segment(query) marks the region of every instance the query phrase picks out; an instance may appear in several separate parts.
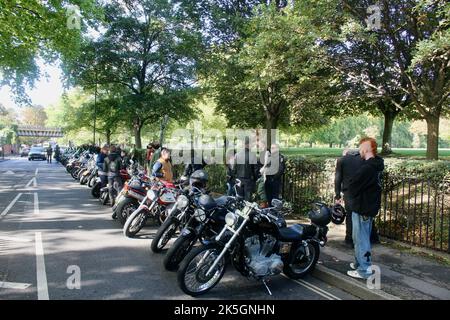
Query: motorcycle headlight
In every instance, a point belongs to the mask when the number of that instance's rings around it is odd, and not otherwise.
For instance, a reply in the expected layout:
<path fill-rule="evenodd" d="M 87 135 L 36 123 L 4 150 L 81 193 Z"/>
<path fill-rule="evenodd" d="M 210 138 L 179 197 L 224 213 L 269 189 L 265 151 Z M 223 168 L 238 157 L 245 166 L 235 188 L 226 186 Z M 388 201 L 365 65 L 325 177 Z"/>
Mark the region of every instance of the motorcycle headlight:
<path fill-rule="evenodd" d="M 181 210 L 185 208 L 189 205 L 189 199 L 184 195 L 180 195 L 177 199 L 177 208 Z"/>
<path fill-rule="evenodd" d="M 202 222 L 206 220 L 206 214 L 204 210 L 200 209 L 196 209 L 194 213 L 194 216 L 197 221 Z"/>
<path fill-rule="evenodd" d="M 225 220 L 226 224 L 230 227 L 234 226 L 235 222 L 236 224 L 237 219 L 236 215 L 234 213 L 230 212 L 228 212 L 225 217 Z"/>
<path fill-rule="evenodd" d="M 152 201 L 153 201 L 157 200 L 158 196 L 158 192 L 155 190 L 149 190 L 147 193 L 147 197 Z"/>

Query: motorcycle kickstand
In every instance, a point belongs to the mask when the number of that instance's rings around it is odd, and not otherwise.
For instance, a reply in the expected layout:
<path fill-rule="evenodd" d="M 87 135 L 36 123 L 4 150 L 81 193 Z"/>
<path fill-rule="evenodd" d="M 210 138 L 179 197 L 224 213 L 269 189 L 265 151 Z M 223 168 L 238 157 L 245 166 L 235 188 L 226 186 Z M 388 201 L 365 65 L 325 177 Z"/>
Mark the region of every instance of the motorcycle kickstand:
<path fill-rule="evenodd" d="M 262 279 L 262 281 L 270 296 L 272 296 L 272 293 L 268 286 L 268 285 L 265 279 Z"/>

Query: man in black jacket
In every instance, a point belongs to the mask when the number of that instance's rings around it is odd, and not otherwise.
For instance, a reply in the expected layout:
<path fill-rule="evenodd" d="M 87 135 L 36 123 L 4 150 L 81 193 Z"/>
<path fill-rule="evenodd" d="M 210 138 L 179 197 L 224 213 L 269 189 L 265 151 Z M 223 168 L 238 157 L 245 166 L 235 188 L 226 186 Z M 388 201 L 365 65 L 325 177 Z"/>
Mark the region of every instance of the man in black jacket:
<path fill-rule="evenodd" d="M 241 186 L 237 190 L 240 196 L 246 200 L 251 201 L 253 192 L 255 191 L 256 181 L 258 178 L 258 171 L 256 154 L 250 151 L 248 138 L 246 139 L 245 148 L 239 151 L 235 156 L 234 166 L 233 171 L 233 176 L 241 181 Z"/>
<path fill-rule="evenodd" d="M 352 151 L 344 151 L 343 157 L 339 158 L 336 163 L 335 180 L 335 199 L 337 204 L 342 204 L 342 199 L 341 194 L 342 192 L 346 211 L 349 215 L 346 221 L 346 231 L 345 242 L 353 246 L 352 233 L 352 218 L 351 220 L 352 204 L 353 199 L 348 191 L 350 180 L 363 164 L 364 160 L 360 157 L 359 151 Z M 371 243 L 379 243 L 379 237 L 374 223 L 373 223 L 371 235 Z"/>
<path fill-rule="evenodd" d="M 360 152 L 361 158 L 365 160 L 362 165 L 353 176 L 350 180 L 348 188 L 349 195 L 352 197 L 352 224 L 353 228 L 352 232 L 355 249 L 355 262 L 350 264 L 351 270 L 346 273 L 351 277 L 367 279 L 372 273 L 370 269 L 371 265 L 371 248 L 370 237 L 373 220 L 378 213 L 381 207 L 381 176 L 384 169 L 384 163 L 383 159 L 377 156 L 377 144 L 374 138 L 363 138 L 360 142 Z"/>
<path fill-rule="evenodd" d="M 111 146 L 110 150 L 109 155 L 105 158 L 103 166 L 103 171 L 108 174 L 108 179 L 109 195 L 111 204 L 114 204 L 115 197 L 116 193 L 115 190 L 120 190 L 122 186 L 122 183 L 120 175 L 120 170 L 122 166 L 122 159 L 115 146 Z"/>

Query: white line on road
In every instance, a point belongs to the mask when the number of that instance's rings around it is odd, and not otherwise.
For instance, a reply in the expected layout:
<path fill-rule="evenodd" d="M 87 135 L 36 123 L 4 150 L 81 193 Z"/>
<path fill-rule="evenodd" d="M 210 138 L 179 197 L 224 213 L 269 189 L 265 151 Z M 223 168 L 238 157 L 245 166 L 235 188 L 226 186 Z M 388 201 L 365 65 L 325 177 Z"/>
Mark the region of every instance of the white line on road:
<path fill-rule="evenodd" d="M 30 187 L 31 184 L 35 178 L 34 176 L 33 178 L 31 178 L 29 182 L 25 185 L 25 189 L 26 188 Z"/>
<path fill-rule="evenodd" d="M 22 193 L 19 193 L 11 202 L 3 211 L 0 215 L 1 217 L 5 216 L 14 205 L 17 201 L 22 195 Z"/>
<path fill-rule="evenodd" d="M 282 273 L 283 276 L 312 291 L 325 298 L 329 300 L 342 300 L 342 299 L 316 286 L 309 283 L 304 280 L 300 279 L 296 280 L 288 278 L 288 277 L 283 274 Z"/>
<path fill-rule="evenodd" d="M 38 172 L 38 168 L 36 168 L 35 172 L 35 176 L 37 176 Z"/>
<path fill-rule="evenodd" d="M 38 178 L 34 177 L 33 182 L 33 187 L 37 187 L 37 179 Z"/>
<path fill-rule="evenodd" d="M 6 241 L 17 242 L 31 242 L 32 240 L 24 238 L 15 237 L 1 236 L 0 235 L 0 240 Z"/>
<path fill-rule="evenodd" d="M 25 283 L 6 282 L 4 282 L 0 281 L 0 288 L 15 289 L 23 290 L 28 288 L 31 284 Z"/>
<path fill-rule="evenodd" d="M 42 244 L 42 235 L 40 231 L 35 233 L 36 257 L 36 262 L 37 282 L 38 300 L 49 300 L 48 288 L 47 281 L 45 265 L 43 245 Z"/>
<path fill-rule="evenodd" d="M 39 213 L 39 205 L 38 194 L 36 191 L 34 194 L 34 215 L 38 215 Z"/>

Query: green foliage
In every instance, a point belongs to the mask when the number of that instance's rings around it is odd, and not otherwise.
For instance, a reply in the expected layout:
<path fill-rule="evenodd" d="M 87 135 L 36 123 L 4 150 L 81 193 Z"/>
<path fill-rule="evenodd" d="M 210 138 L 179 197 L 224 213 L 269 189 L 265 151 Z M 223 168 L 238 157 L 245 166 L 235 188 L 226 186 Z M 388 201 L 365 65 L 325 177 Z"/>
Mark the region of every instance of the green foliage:
<path fill-rule="evenodd" d="M 9 86 L 15 89 L 16 99 L 20 102 L 28 101 L 25 94 L 24 85 L 33 85 L 35 80 L 39 78 L 40 71 L 36 61 L 41 58 L 48 62 L 53 62 L 59 57 L 77 57 L 81 35 L 81 31 L 86 29 L 87 23 L 99 13 L 93 0 L 46 1 L 46 2 L 34 0 L 22 1 L 0 0 L 0 71 L 1 75 L 0 84 Z M 68 29 L 67 24 L 67 9 L 69 5 L 79 5 L 82 17 L 82 29 Z"/>

